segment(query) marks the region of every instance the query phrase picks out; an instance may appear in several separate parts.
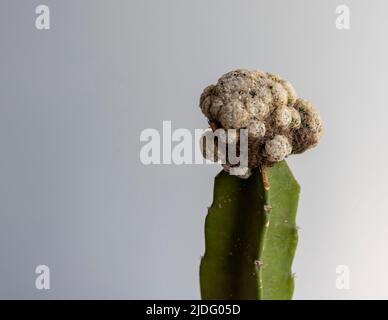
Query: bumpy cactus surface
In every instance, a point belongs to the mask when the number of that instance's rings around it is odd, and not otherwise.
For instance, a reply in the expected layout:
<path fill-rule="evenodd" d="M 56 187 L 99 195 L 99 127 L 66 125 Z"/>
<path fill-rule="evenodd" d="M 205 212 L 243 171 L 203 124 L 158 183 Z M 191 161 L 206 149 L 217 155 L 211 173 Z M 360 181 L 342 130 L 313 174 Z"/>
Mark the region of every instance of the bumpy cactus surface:
<path fill-rule="evenodd" d="M 284 160 L 274 166 L 262 170 L 256 169 L 248 179 L 241 179 L 222 170 L 215 178 L 214 195 L 213 203 L 209 209 L 205 225 L 205 234 L 206 250 L 200 266 L 200 276 L 201 294 L 203 299 L 290 299 L 293 293 L 294 283 L 291 267 L 298 238 L 295 218 L 300 188 Z"/>
<path fill-rule="evenodd" d="M 243 70 L 235 70 L 222 76 L 215 85 L 208 86 L 201 95 L 200 107 L 215 132 L 219 129 L 227 130 L 227 138 L 218 135 L 214 138 L 217 144 L 201 143 L 205 157 L 211 160 L 226 159 L 222 164 L 224 168 L 215 179 L 213 203 L 209 209 L 205 224 L 205 239 L 206 249 L 200 265 L 200 276 L 201 294 L 203 299 L 292 299 L 294 281 L 291 267 L 298 239 L 295 219 L 300 188 L 285 161 L 289 155 L 301 153 L 317 145 L 322 134 L 322 120 L 312 104 L 304 99 L 298 98 L 292 85 L 278 76 L 267 72 Z M 225 151 L 230 149 L 236 150 L 241 154 L 246 152 L 248 161 L 243 165 L 229 161 Z M 238 144 L 247 137 L 246 151 Z"/>
<path fill-rule="evenodd" d="M 322 133 L 322 120 L 312 104 L 303 98 L 298 98 L 292 85 L 287 81 L 274 74 L 260 71 L 237 70 L 227 73 L 220 78 L 215 85 L 211 85 L 205 88 L 200 99 L 200 109 L 210 122 L 215 123 L 218 128 L 237 130 L 237 141 L 241 129 L 248 129 L 249 141 L 249 170 L 263 165 L 272 165 L 283 160 L 291 154 L 301 153 L 317 145 Z M 223 167 L 228 168 L 230 164 L 226 163 Z"/>

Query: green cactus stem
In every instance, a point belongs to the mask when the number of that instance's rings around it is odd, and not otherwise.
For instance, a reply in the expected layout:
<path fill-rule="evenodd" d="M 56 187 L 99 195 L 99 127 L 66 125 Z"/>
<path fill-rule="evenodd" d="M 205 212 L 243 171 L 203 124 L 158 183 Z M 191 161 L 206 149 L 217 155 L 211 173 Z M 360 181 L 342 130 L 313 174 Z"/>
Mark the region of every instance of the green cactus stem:
<path fill-rule="evenodd" d="M 295 220 L 300 188 L 284 160 L 270 167 L 264 167 L 260 170 L 256 169 L 248 179 L 242 179 L 222 171 L 215 177 L 214 196 L 213 203 L 209 209 L 205 224 L 205 239 L 206 249 L 200 265 L 200 277 L 201 295 L 203 299 L 245 299 L 254 300 L 291 299 L 294 288 L 294 281 L 291 268 L 298 238 Z"/>

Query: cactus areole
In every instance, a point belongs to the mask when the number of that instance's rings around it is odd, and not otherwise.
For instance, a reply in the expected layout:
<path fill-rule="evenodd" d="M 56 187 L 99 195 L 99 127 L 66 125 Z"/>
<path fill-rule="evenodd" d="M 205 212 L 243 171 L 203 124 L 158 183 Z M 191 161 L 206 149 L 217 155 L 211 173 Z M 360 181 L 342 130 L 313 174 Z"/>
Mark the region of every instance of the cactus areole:
<path fill-rule="evenodd" d="M 226 138 L 221 139 L 219 135 L 215 135 L 213 143 L 205 143 L 201 140 L 204 156 L 213 160 L 225 159 L 221 163 L 224 169 L 215 177 L 213 202 L 207 214 L 205 225 L 205 253 L 200 264 L 200 278 L 201 294 L 203 299 L 291 299 L 294 287 L 294 278 L 291 268 L 298 238 L 295 220 L 300 188 L 285 161 L 289 155 L 301 153 L 317 145 L 322 133 L 322 120 L 312 104 L 308 101 L 298 97 L 292 85 L 275 74 L 260 71 L 236 70 L 222 76 L 215 85 L 207 86 L 200 97 L 200 107 L 214 132 L 220 129 L 224 129 Z M 243 134 L 247 134 L 247 164 L 244 168 L 239 164 L 229 161 L 227 149 L 235 148 L 239 153 L 243 152 L 238 142 L 242 140 Z"/>

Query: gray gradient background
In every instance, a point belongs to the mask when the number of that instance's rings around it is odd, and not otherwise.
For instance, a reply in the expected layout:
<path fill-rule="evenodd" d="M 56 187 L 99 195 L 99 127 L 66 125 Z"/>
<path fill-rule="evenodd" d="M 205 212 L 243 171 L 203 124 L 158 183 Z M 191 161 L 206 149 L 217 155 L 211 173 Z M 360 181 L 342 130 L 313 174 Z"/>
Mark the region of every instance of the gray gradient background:
<path fill-rule="evenodd" d="M 289 162 L 302 187 L 298 219 L 300 238 L 293 269 L 296 273 L 295 299 L 388 298 L 388 209 L 387 90 L 388 56 L 387 33 L 388 1 L 197 1 L 95 1 L 42 1 L 0 0 L 0 298 L 199 298 L 198 267 L 204 249 L 203 226 L 207 206 L 211 203 L 214 176 L 219 170 L 218 166 L 184 165 L 143 166 L 139 161 L 140 133 L 145 128 L 161 128 L 163 120 L 172 120 L 173 128 L 206 128 L 206 121 L 197 108 L 201 90 L 227 71 L 240 67 L 276 72 L 292 82 L 300 95 L 315 103 L 325 121 L 325 132 L 319 147 L 302 155 L 290 158 Z M 46 3 L 51 8 L 51 31 L 35 30 L 35 6 Z M 351 31 L 335 29 L 335 7 L 343 2 L 351 8 Z M 51 269 L 51 290 L 35 290 L 35 266 L 46 263 Z M 336 267 L 342 263 L 350 267 L 350 290 L 336 290 Z"/>

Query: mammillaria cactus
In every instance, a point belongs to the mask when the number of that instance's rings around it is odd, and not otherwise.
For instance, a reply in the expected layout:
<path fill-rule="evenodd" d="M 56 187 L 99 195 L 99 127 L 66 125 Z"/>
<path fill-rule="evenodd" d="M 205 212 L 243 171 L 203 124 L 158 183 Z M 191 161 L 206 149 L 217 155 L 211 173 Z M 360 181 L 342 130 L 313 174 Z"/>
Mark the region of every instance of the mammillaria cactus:
<path fill-rule="evenodd" d="M 292 85 L 274 74 L 259 71 L 237 70 L 225 74 L 218 80 L 217 84 L 208 86 L 201 95 L 200 108 L 208 120 L 213 131 L 226 130 L 224 139 L 219 134 L 215 138 L 217 144 L 202 141 L 203 152 L 205 157 L 216 161 L 222 159 L 224 170 L 215 177 L 214 198 L 207 216 L 205 226 L 206 250 L 201 262 L 200 273 L 201 293 L 203 299 L 290 299 L 293 293 L 294 283 L 291 267 L 297 242 L 297 231 L 295 219 L 300 187 L 294 178 L 284 159 L 291 154 L 301 153 L 318 144 L 322 131 L 322 121 L 312 104 L 306 100 L 298 98 Z M 248 161 L 245 167 L 238 163 L 231 163 L 226 152 L 230 148 L 235 148 L 240 155 L 246 151 Z M 241 142 L 245 133 L 247 137 L 247 149 L 243 150 Z M 228 173 L 233 167 L 233 171 L 233 176 Z"/>

